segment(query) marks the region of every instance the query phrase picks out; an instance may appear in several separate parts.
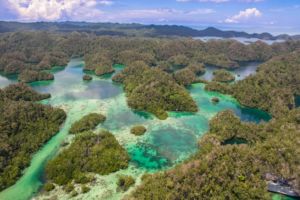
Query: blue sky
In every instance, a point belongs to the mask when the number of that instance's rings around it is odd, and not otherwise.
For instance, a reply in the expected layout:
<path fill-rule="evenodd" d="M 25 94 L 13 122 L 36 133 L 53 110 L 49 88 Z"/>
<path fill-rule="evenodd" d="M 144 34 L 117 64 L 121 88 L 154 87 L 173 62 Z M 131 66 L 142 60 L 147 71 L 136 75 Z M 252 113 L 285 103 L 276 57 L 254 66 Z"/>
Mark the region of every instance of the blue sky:
<path fill-rule="evenodd" d="M 27 22 L 36 21 L 81 21 L 104 22 L 136 23 L 151 24 L 172 24 L 185 25 L 200 29 L 209 26 L 213 26 L 224 29 L 243 30 L 250 32 L 264 32 L 266 31 L 277 34 L 281 33 L 300 34 L 300 0 L 0 0 L 0 20 L 11 21 L 23 21 Z"/>

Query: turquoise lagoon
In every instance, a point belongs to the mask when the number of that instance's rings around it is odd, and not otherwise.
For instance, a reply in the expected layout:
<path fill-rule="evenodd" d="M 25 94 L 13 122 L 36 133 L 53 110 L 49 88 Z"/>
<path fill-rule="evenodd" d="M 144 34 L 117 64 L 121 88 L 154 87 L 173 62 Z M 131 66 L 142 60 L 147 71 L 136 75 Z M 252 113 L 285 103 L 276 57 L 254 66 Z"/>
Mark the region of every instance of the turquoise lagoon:
<path fill-rule="evenodd" d="M 159 120 L 149 113 L 143 112 L 136 112 L 128 107 L 122 85 L 113 83 L 110 76 L 98 77 L 91 73 L 83 71 L 84 62 L 80 59 L 72 59 L 69 63 L 67 67 L 56 67 L 51 70 L 55 77 L 55 81 L 43 81 L 30 84 L 32 88 L 39 92 L 46 93 L 51 93 L 52 97 L 41 102 L 47 104 L 64 109 L 67 114 L 67 119 L 59 132 L 41 148 L 32 158 L 31 164 L 24 172 L 23 176 L 12 186 L 0 193 L 0 199 L 11 200 L 44 199 L 55 196 L 61 199 L 71 198 L 59 188 L 49 193 L 43 193 L 39 192 L 43 182 L 44 168 L 47 161 L 55 156 L 59 151 L 63 142 L 72 140 L 72 136 L 67 133 L 72 123 L 89 113 L 93 112 L 102 113 L 108 117 L 104 124 L 100 125 L 97 129 L 106 129 L 112 132 L 116 138 L 127 150 L 131 158 L 131 162 L 129 168 L 106 176 L 97 176 L 96 182 L 92 185 L 89 193 L 79 195 L 74 199 L 119 199 L 126 194 L 116 191 L 116 186 L 117 176 L 121 174 L 131 175 L 137 178 L 137 185 L 140 181 L 140 177 L 147 172 L 154 172 L 169 168 L 191 156 L 197 149 L 197 140 L 209 130 L 208 121 L 219 112 L 223 110 L 229 109 L 233 111 L 244 121 L 258 122 L 271 119 L 269 115 L 259 110 L 242 107 L 236 100 L 229 96 L 214 92 L 205 92 L 203 84 L 194 84 L 188 88 L 191 95 L 197 103 L 200 110 L 196 113 L 169 112 L 169 119 L 163 120 Z M 146 134 L 140 137 L 130 134 L 130 128 L 136 124 L 143 125 L 147 128 Z M 0 76 L 0 88 L 16 81 L 15 79 L 10 79 Z M 82 76 L 87 73 L 93 76 L 93 81 L 83 81 Z M 217 105 L 210 102 L 212 97 L 217 97 L 221 100 Z M 116 65 L 116 71 L 122 70 L 122 65 Z M 243 79 L 245 76 L 238 76 Z"/>

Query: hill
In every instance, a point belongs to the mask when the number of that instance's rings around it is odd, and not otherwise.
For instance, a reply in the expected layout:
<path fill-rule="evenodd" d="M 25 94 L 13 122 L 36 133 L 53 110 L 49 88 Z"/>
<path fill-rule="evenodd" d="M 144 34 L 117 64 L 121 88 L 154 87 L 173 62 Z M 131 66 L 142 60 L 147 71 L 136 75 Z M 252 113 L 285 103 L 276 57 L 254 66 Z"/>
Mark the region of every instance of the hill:
<path fill-rule="evenodd" d="M 0 21 L 0 33 L 12 32 L 21 31 L 28 31 L 32 30 L 37 31 L 48 31 L 64 33 L 72 32 L 76 31 L 79 32 L 94 33 L 95 35 L 124 36 L 134 36 L 157 37 L 173 36 L 188 37 L 216 37 L 229 38 L 234 37 L 253 38 L 269 40 L 284 39 L 300 39 L 300 35 L 292 36 L 284 34 L 278 36 L 274 36 L 269 33 L 256 33 L 250 34 L 245 32 L 231 31 L 224 31 L 213 27 L 209 27 L 203 30 L 197 30 L 189 27 L 177 25 L 146 25 L 133 23 L 131 24 L 109 23 L 99 23 L 77 22 L 72 22 L 68 21 L 64 22 L 35 22 L 31 23 L 11 22 Z"/>

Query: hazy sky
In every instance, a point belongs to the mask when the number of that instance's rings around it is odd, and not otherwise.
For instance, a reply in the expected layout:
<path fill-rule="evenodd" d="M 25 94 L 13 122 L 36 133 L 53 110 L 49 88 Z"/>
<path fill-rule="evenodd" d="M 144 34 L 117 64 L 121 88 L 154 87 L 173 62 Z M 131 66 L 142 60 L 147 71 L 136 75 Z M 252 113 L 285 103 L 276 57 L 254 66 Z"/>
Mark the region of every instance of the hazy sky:
<path fill-rule="evenodd" d="M 274 33 L 300 33 L 300 0 L 0 0 L 0 20 L 25 21 L 81 21 L 104 22 L 114 22 L 129 23 L 134 22 L 148 24 L 177 24 L 191 26 L 197 28 L 203 28 L 209 26 L 213 26 L 225 29 L 245 30 L 251 32 L 261 32 L 268 31 Z"/>

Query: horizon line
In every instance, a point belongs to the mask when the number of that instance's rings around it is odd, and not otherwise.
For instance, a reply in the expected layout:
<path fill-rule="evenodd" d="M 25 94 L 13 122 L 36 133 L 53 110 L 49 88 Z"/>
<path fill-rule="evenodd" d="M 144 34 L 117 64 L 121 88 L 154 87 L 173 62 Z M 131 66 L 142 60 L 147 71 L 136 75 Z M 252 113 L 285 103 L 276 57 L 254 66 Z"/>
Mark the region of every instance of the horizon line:
<path fill-rule="evenodd" d="M 227 26 L 224 24 L 218 26 L 218 25 L 214 24 L 210 25 L 202 24 L 194 25 L 190 24 L 170 23 L 152 23 L 132 22 L 123 22 L 103 21 L 97 21 L 99 22 L 93 21 L 81 21 L 65 20 L 59 21 L 61 20 L 53 21 L 42 21 L 44 20 L 38 21 L 32 21 L 12 20 L 6 20 L 0 19 L 0 22 L 13 23 L 29 24 L 38 23 L 78 23 L 99 24 L 106 24 L 104 23 L 111 24 L 130 25 L 134 24 L 139 25 L 149 26 L 153 25 L 158 26 L 179 26 L 193 29 L 194 30 L 199 30 L 199 31 L 208 29 L 209 28 L 213 28 L 217 29 L 221 31 L 227 31 L 244 32 L 248 34 L 263 34 L 265 33 L 273 35 L 271 36 L 287 35 L 292 36 L 296 35 L 300 35 L 300 32 L 295 33 L 289 33 L 285 32 L 277 33 L 270 31 L 264 30 L 266 31 L 258 32 L 255 31 L 251 32 L 244 29 L 248 29 L 246 28 L 243 29 L 242 25 L 239 29 L 238 27 Z M 222 26 L 224 27 L 219 27 Z"/>

